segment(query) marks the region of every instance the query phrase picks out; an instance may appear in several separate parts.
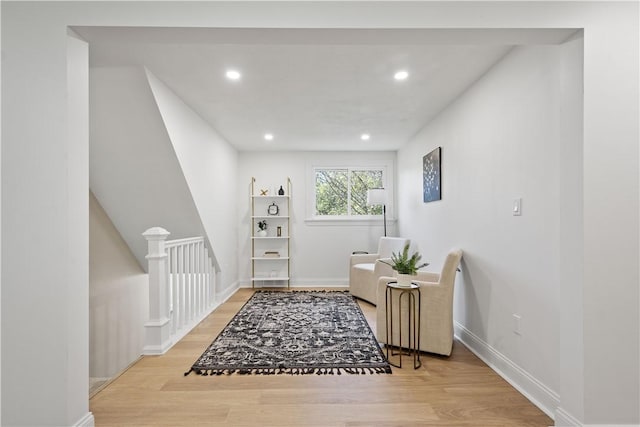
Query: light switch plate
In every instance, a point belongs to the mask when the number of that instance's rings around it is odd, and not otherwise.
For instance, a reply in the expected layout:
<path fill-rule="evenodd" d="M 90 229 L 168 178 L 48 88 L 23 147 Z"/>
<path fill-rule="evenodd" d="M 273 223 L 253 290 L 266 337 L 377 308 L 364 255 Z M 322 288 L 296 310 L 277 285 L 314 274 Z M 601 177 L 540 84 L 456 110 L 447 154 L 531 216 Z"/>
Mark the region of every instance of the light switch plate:
<path fill-rule="evenodd" d="M 516 198 L 513 202 L 513 216 L 521 216 L 522 203 L 522 199 L 520 198 Z"/>

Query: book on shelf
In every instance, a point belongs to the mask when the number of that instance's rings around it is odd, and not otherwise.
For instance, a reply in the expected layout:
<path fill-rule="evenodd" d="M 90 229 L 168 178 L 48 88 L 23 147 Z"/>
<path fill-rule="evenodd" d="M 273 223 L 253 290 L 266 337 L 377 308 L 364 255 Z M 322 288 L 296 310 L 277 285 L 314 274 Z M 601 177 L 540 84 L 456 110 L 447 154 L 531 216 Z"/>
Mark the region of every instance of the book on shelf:
<path fill-rule="evenodd" d="M 275 258 L 280 257 L 280 255 L 278 251 L 265 251 L 264 253 L 264 257 L 271 257 Z"/>

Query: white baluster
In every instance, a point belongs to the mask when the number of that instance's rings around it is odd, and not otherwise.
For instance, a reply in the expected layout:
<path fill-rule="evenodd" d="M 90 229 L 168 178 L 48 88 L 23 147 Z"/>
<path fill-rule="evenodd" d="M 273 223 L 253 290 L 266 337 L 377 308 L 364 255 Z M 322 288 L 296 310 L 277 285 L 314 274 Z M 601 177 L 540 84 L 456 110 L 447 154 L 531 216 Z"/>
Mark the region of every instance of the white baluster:
<path fill-rule="evenodd" d="M 187 318 L 189 322 L 194 318 L 193 308 L 194 292 L 193 262 L 193 256 L 194 248 L 192 243 L 188 245 L 187 265 L 189 281 L 188 286 L 189 295 L 188 300 L 188 314 Z"/>
<path fill-rule="evenodd" d="M 196 277 L 196 306 L 195 310 L 198 317 L 202 313 L 201 306 L 201 282 L 200 259 L 200 254 L 201 244 L 198 242 L 195 246 L 195 252 L 194 263 L 195 265 L 194 270 Z"/>
<path fill-rule="evenodd" d="M 178 300 L 179 298 L 178 307 L 179 312 L 178 315 L 178 328 L 182 328 L 185 323 L 185 288 L 184 265 L 184 246 L 180 245 L 182 246 L 178 246 L 178 252 L 177 256 L 178 260 Z"/>
<path fill-rule="evenodd" d="M 204 245 L 204 240 L 201 244 L 200 259 L 200 265 L 201 287 L 201 314 L 206 310 L 206 286 L 205 263 L 205 253 L 206 249 Z"/>
<path fill-rule="evenodd" d="M 179 311 L 178 304 L 178 286 L 177 263 L 177 255 L 178 247 L 173 246 L 169 251 L 169 262 L 171 274 L 171 296 L 172 306 L 171 317 L 173 326 L 171 332 L 175 334 L 179 327 L 178 316 Z"/>
<path fill-rule="evenodd" d="M 210 281 L 209 262 L 208 248 L 205 247 L 204 252 L 204 263 L 205 285 L 205 309 L 208 309 L 211 305 Z"/>
<path fill-rule="evenodd" d="M 204 242 L 201 242 L 199 246 L 200 250 L 199 251 L 199 265 L 200 287 L 200 313 L 204 313 L 205 306 L 204 304 L 205 300 L 204 285 L 205 281 L 204 272 Z"/>

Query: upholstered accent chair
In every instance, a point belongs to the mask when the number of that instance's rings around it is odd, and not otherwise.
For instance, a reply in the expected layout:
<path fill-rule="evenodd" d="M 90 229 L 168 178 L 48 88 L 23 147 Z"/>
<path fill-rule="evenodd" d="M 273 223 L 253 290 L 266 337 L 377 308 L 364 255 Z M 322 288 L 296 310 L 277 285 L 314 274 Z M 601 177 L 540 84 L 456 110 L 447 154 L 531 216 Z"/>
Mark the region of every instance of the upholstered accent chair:
<path fill-rule="evenodd" d="M 453 294 L 456 272 L 462 257 L 462 249 L 453 249 L 447 255 L 440 273 L 419 271 L 413 282 L 419 285 L 421 293 L 420 344 L 419 350 L 447 356 L 451 354 L 453 342 Z M 387 344 L 386 327 L 386 304 L 385 299 L 387 283 L 395 279 L 390 276 L 383 276 L 378 279 L 376 335 L 379 342 Z M 398 345 L 399 328 L 398 323 L 394 318 L 393 344 Z M 398 293 L 394 292 L 392 301 L 394 316 L 398 311 Z M 407 344 L 404 340 L 408 337 L 407 322 L 405 318 L 402 322 L 403 332 L 403 346 Z M 409 298 L 403 298 L 403 314 L 408 312 L 408 307 L 404 307 Z"/>
<path fill-rule="evenodd" d="M 350 258 L 349 288 L 351 295 L 369 302 L 375 305 L 377 301 L 377 292 L 378 278 L 381 276 L 393 276 L 393 271 L 390 266 L 380 261 L 382 259 L 390 261 L 392 253 L 401 252 L 406 243 L 411 243 L 409 239 L 393 237 L 381 237 L 379 241 L 377 252 L 369 254 L 353 253 Z"/>

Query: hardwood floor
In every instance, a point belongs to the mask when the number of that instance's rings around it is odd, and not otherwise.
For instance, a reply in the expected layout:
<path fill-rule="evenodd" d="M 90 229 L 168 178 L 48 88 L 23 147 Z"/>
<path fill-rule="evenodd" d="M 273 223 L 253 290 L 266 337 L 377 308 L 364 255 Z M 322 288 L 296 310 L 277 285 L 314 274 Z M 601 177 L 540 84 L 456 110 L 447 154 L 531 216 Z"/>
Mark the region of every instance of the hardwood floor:
<path fill-rule="evenodd" d="M 278 426 L 549 426 L 554 422 L 459 343 L 455 341 L 453 353 L 449 358 L 423 354 L 423 367 L 417 370 L 407 367 L 401 369 L 393 368 L 393 375 L 275 375 L 183 376 L 193 363 L 252 294 L 251 289 L 241 289 L 163 356 L 144 357 L 90 400 L 90 408 L 95 418 L 96 426 L 201 426 L 212 425 Z M 375 307 L 361 301 L 363 311 L 375 332 Z"/>

